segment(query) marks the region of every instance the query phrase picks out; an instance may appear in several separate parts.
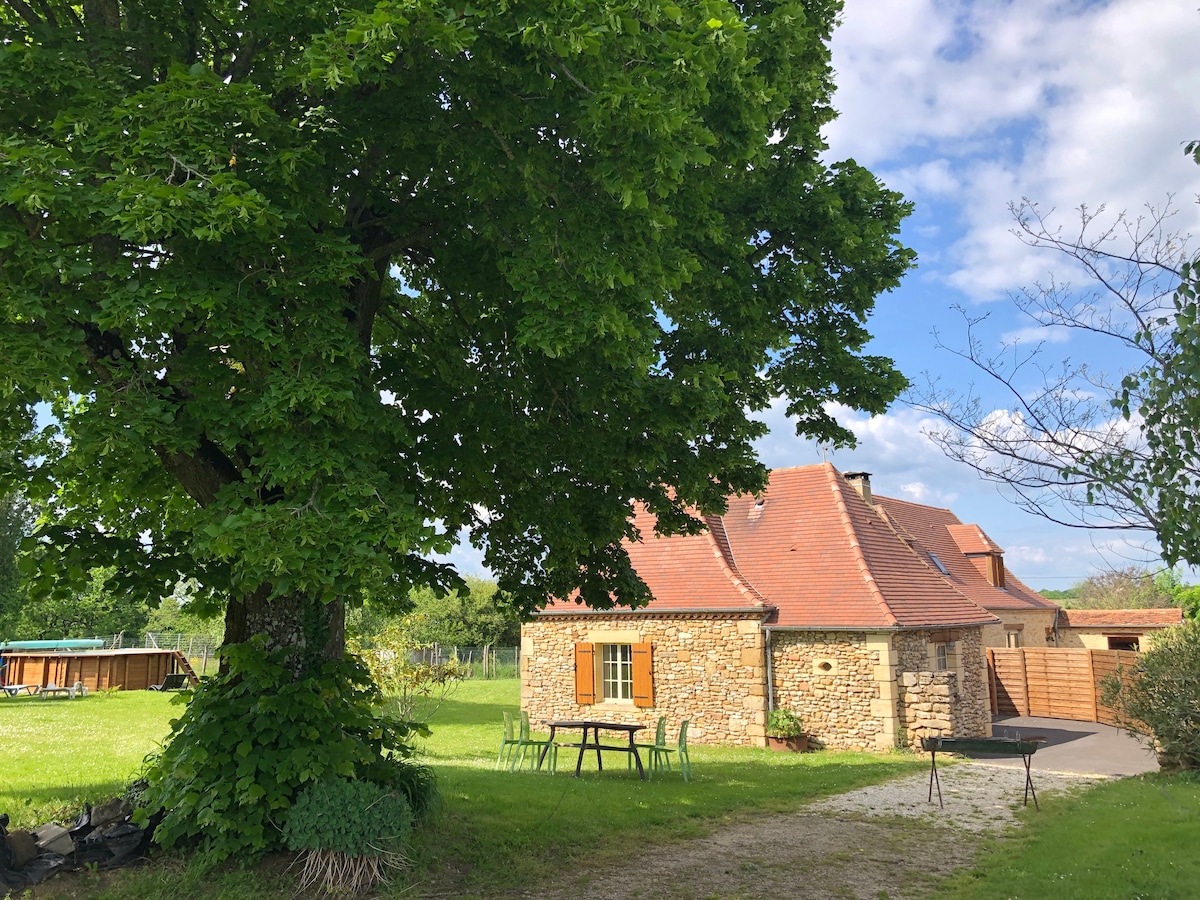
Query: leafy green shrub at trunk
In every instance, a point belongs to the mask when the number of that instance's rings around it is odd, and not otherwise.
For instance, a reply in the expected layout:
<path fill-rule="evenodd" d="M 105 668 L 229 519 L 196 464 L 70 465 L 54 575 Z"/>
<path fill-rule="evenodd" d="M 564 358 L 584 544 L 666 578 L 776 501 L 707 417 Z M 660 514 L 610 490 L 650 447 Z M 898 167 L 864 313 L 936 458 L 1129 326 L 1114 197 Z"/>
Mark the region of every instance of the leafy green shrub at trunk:
<path fill-rule="evenodd" d="M 322 663 L 313 676 L 294 681 L 284 663 L 284 651 L 268 654 L 253 643 L 228 648 L 232 672 L 207 680 L 195 693 L 182 716 L 173 722 L 168 745 L 147 770 L 146 814 L 160 809 L 165 813 L 155 839 L 166 848 L 183 841 L 195 841 L 215 859 L 257 854 L 282 847 L 282 827 L 289 809 L 305 786 L 339 777 L 369 782 L 403 793 L 416 810 L 430 809 L 437 789 L 425 771 L 408 760 L 411 750 L 405 739 L 424 727 L 385 718 L 374 713 L 380 697 L 363 665 L 353 658 Z"/>
<path fill-rule="evenodd" d="M 1194 621 L 1162 632 L 1127 675 L 1132 676 L 1122 680 L 1112 676 L 1103 682 L 1103 702 L 1116 710 L 1119 724 L 1135 736 L 1151 736 L 1155 741 L 1161 763 L 1165 766 L 1200 770 L 1200 622 Z"/>
<path fill-rule="evenodd" d="M 370 782 L 333 778 L 314 783 L 305 788 L 288 811 L 283 831 L 284 843 L 290 851 L 301 851 L 303 864 L 298 891 L 302 893 L 317 885 L 327 893 L 358 892 L 371 888 L 392 870 L 401 869 L 406 863 L 406 851 L 411 837 L 413 814 L 403 795 Z"/>

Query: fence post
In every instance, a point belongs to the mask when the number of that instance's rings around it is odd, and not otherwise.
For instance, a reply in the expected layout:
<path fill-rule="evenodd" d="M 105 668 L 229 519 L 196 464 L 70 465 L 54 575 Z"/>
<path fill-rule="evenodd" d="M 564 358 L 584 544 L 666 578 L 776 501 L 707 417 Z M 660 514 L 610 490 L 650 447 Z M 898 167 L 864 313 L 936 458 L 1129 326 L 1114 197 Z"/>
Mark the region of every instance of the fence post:
<path fill-rule="evenodd" d="M 1096 682 L 1096 678 L 1094 662 L 1093 651 L 1089 651 L 1087 656 L 1088 668 L 1088 676 L 1090 688 L 1091 710 L 1091 721 L 1098 722 L 1098 696 L 1099 688 Z"/>

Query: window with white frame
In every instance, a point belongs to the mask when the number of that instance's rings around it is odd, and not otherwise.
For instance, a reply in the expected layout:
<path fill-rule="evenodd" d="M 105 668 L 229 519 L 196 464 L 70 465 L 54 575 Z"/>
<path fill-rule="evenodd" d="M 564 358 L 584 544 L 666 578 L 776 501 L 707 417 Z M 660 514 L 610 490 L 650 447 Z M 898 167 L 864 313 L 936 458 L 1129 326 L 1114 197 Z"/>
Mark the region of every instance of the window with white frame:
<path fill-rule="evenodd" d="M 648 642 L 631 642 L 615 639 L 582 642 L 574 644 L 576 701 L 580 706 L 609 702 L 620 704 L 629 703 L 638 708 L 654 707 L 653 666 L 652 644 Z"/>
<path fill-rule="evenodd" d="M 632 648 L 630 644 L 602 644 L 601 649 L 601 686 L 603 699 L 609 701 L 633 701 L 633 677 Z"/>
<path fill-rule="evenodd" d="M 938 643 L 934 645 L 934 653 L 935 671 L 946 671 L 949 667 L 949 649 L 947 643 Z"/>

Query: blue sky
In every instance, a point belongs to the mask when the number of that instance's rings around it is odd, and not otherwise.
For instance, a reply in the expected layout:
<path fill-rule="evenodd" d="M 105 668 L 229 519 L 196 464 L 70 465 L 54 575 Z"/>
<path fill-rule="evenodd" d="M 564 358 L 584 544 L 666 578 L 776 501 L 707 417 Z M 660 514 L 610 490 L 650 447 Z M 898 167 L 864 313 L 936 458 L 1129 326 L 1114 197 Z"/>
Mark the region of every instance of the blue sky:
<path fill-rule="evenodd" d="M 1021 0 L 1005 3 L 934 2 L 930 0 L 848 0 L 833 46 L 838 120 L 827 130 L 831 160 L 852 157 L 916 204 L 903 237 L 919 254 L 918 267 L 897 291 L 881 297 L 869 328 L 876 337 L 870 350 L 892 357 L 913 380 L 925 371 L 961 385 L 974 377 L 950 354 L 935 347 L 935 329 L 946 344 L 962 345 L 965 332 L 956 304 L 973 316 L 987 313 L 990 346 L 1028 329 L 1008 294 L 1054 274 L 1071 277 L 1062 259 L 1029 248 L 1013 237 L 1009 203 L 1029 197 L 1067 226 L 1079 204 L 1134 212 L 1174 195 L 1175 227 L 1200 234 L 1200 168 L 1183 155 L 1182 145 L 1200 136 L 1200 20 L 1195 3 L 1143 0 L 1084 4 Z M 1126 540 L 1057 526 L 1023 513 L 966 467 L 949 461 L 920 433 L 932 423 L 901 403 L 882 417 L 842 416 L 861 441 L 857 448 L 827 454 L 841 471 L 868 470 L 876 493 L 952 508 L 962 520 L 979 524 L 1003 548 L 1013 572 L 1037 588 L 1063 588 L 1099 570 L 1146 559 L 1141 535 Z M 774 467 L 816 463 L 824 457 L 818 447 L 797 439 L 777 408 L 767 419 L 772 433 L 758 447 L 765 462 Z M 1055 358 L 1087 359 L 1096 349 L 1058 333 L 1046 350 Z"/>

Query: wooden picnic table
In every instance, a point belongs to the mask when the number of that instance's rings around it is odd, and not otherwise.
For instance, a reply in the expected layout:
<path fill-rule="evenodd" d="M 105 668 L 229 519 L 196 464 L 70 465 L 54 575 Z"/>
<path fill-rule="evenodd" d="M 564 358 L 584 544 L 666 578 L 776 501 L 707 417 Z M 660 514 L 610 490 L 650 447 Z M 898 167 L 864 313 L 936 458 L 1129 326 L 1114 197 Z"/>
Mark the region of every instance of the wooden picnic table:
<path fill-rule="evenodd" d="M 931 770 L 928 802 L 932 802 L 932 794 L 936 783 L 940 807 L 944 808 L 936 764 L 936 755 L 938 751 L 966 754 L 1021 755 L 1025 769 L 1025 789 L 1024 802 L 1026 806 L 1031 793 L 1035 803 L 1035 809 L 1040 810 L 1031 777 L 1031 758 L 1041 744 L 1047 742 L 1044 736 L 975 738 L 943 736 L 921 738 L 922 749 L 931 752 Z"/>
<path fill-rule="evenodd" d="M 550 731 L 547 746 L 543 748 L 538 761 L 539 770 L 558 729 L 582 729 L 582 736 L 579 744 L 569 743 L 561 746 L 580 746 L 579 754 L 575 773 L 575 777 L 579 777 L 584 756 L 587 750 L 595 749 L 598 770 L 603 770 L 601 750 L 617 751 L 631 754 L 636 763 L 640 778 L 645 781 L 647 777 L 634 740 L 636 732 L 645 729 L 644 725 L 587 720 L 547 721 Z M 601 730 L 624 732 L 628 737 L 628 744 L 602 744 L 599 733 Z M 589 729 L 592 733 L 592 741 L 587 740 Z"/>

